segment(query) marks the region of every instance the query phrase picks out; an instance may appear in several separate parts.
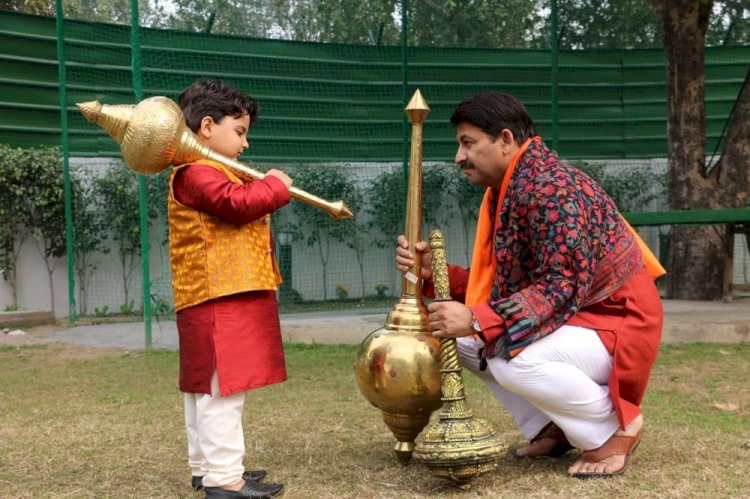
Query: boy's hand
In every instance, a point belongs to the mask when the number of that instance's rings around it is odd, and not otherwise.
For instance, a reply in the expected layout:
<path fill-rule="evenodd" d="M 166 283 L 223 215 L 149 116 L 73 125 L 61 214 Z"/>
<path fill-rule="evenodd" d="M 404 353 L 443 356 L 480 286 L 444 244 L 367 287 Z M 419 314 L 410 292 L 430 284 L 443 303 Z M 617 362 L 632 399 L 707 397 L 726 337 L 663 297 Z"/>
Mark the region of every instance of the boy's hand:
<path fill-rule="evenodd" d="M 293 180 L 287 175 L 283 172 L 277 169 L 271 169 L 263 176 L 272 176 L 277 178 L 282 181 L 288 190 L 292 186 Z"/>

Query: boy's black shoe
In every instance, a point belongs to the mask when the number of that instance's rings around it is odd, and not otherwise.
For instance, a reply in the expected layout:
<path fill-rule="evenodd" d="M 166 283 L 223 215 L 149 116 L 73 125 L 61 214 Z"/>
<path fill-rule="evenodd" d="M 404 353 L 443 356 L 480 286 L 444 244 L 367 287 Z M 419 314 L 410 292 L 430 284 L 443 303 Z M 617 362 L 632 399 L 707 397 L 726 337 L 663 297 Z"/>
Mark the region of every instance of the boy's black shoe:
<path fill-rule="evenodd" d="M 245 471 L 242 476 L 243 479 L 247 481 L 260 482 L 265 478 L 267 474 L 266 470 L 260 469 L 258 470 Z M 199 491 L 203 489 L 202 476 L 192 476 L 191 483 L 192 487 L 195 491 Z"/>
<path fill-rule="evenodd" d="M 205 495 L 206 499 L 243 499 L 247 498 L 258 499 L 263 499 L 278 498 L 282 496 L 284 486 L 281 484 L 268 484 L 250 481 L 246 481 L 242 488 L 238 491 L 227 490 L 217 487 L 205 487 Z"/>

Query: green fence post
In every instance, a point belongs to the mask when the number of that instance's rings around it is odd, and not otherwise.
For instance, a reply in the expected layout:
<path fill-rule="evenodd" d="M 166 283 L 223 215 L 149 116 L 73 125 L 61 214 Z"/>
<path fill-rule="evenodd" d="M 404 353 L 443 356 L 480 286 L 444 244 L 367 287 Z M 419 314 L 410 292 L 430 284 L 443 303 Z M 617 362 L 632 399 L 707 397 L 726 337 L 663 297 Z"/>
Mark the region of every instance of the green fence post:
<path fill-rule="evenodd" d="M 145 348 L 150 350 L 152 343 L 150 293 L 150 269 L 149 260 L 150 254 L 148 216 L 148 199 L 145 176 L 138 174 L 138 181 L 140 220 L 140 230 L 142 265 L 143 295 L 143 311 L 145 334 Z M 139 103 L 143 98 L 140 52 L 140 42 L 138 0 L 131 0 L 131 48 L 132 76 L 135 99 Z"/>
<path fill-rule="evenodd" d="M 66 246 L 68 281 L 69 313 L 69 322 L 73 323 L 76 319 L 74 257 L 73 225 L 72 216 L 72 198 L 69 165 L 69 153 L 67 111 L 66 78 L 64 24 L 64 13 L 61 0 L 56 0 L 55 4 L 56 12 L 56 27 L 59 97 L 60 112 L 61 146 L 63 165 L 64 195 L 65 200 Z"/>
<path fill-rule="evenodd" d="M 408 56 L 407 52 L 408 44 L 408 27 L 407 22 L 408 0 L 403 0 L 401 4 L 401 48 L 402 70 L 402 104 L 404 108 L 408 105 L 409 100 L 408 75 Z M 406 114 L 402 113 L 403 140 L 402 179 L 402 188 L 404 203 L 404 214 L 405 210 L 408 185 L 408 173 L 410 150 L 409 144 L 410 134 L 410 123 Z M 399 223 L 404 223 L 404 221 L 399 221 Z"/>
<path fill-rule="evenodd" d="M 551 0 L 551 12 L 550 21 L 551 31 L 550 35 L 551 83 L 551 115 L 552 137 L 552 147 L 559 152 L 559 120 L 558 97 L 558 22 L 557 0 Z"/>

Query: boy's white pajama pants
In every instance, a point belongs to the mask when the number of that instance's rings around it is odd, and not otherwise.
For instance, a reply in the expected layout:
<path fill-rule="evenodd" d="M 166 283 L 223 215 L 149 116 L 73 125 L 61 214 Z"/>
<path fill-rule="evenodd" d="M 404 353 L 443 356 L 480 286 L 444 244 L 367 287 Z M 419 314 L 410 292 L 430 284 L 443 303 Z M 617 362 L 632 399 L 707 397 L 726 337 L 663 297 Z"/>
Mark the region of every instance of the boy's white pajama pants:
<path fill-rule="evenodd" d="M 188 440 L 189 465 L 193 476 L 203 476 L 203 485 L 207 487 L 221 487 L 230 485 L 240 480 L 244 471 L 243 460 L 245 452 L 245 447 L 242 423 L 242 415 L 245 398 L 245 392 L 222 397 L 219 390 L 218 375 L 214 372 L 211 382 L 211 395 L 196 393 L 184 393 L 184 406 Z"/>
<path fill-rule="evenodd" d="M 471 337 L 457 338 L 457 344 L 462 365 L 476 374 L 486 383 L 495 396 L 509 411 L 526 438 L 533 438 L 549 421 L 554 421 L 563 431 L 572 445 L 583 450 L 595 449 L 604 444 L 619 427 L 607 385 L 612 366 L 612 358 L 594 330 L 575 326 L 563 326 L 557 331 L 534 342 L 509 362 L 499 357 L 487 359 L 487 369 L 480 372 L 478 353 L 485 343 Z"/>

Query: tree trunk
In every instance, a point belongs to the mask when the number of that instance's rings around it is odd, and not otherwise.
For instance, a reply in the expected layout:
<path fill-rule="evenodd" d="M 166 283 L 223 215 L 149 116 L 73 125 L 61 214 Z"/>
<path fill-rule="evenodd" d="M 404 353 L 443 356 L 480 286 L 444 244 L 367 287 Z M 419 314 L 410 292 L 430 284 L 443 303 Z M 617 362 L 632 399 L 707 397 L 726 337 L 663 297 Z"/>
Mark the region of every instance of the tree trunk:
<path fill-rule="evenodd" d="M 41 256 L 45 262 L 46 269 L 48 273 L 48 282 L 51 304 L 50 308 L 54 317 L 55 313 L 55 299 L 53 275 L 56 267 L 56 258 L 53 256 L 47 256 L 47 249 L 46 247 L 48 240 L 42 237 L 37 242 L 37 247 Z"/>
<path fill-rule="evenodd" d="M 667 123 L 668 145 L 668 200 L 670 209 L 676 210 L 721 207 L 724 203 L 715 178 L 705 176 L 705 88 L 704 55 L 705 35 L 713 0 L 653 0 L 654 13 L 662 30 L 665 54 L 668 115 Z M 722 253 L 724 232 L 721 228 L 706 226 L 677 226 L 670 230 L 671 254 L 671 266 L 667 284 L 667 294 L 669 298 L 700 300 L 721 299 L 723 290 L 722 281 L 724 259 Z"/>
<path fill-rule="evenodd" d="M 720 189 L 723 207 L 740 208 L 748 205 L 748 199 L 750 195 L 750 66 L 743 85 L 740 92 L 728 125 L 723 154 L 711 173 L 715 177 Z"/>

